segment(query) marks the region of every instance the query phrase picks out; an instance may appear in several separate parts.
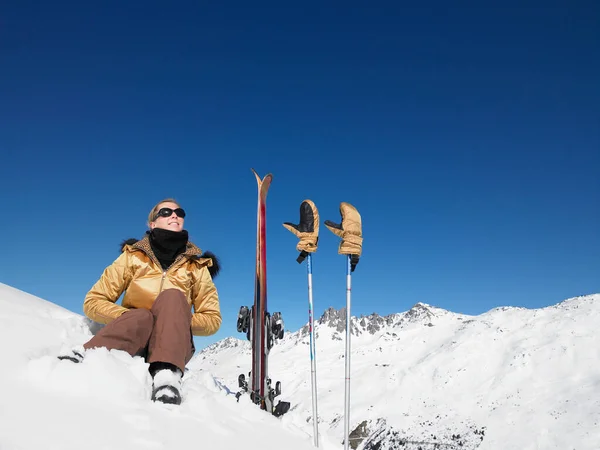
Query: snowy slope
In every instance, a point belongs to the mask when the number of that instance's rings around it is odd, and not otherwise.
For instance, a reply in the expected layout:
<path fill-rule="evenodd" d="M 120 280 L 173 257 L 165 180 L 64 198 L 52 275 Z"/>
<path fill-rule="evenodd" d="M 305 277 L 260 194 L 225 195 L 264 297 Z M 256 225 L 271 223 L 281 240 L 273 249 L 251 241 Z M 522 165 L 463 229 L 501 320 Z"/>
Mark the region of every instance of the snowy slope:
<path fill-rule="evenodd" d="M 596 394 L 600 385 L 600 320 L 600 294 L 570 299 L 545 309 L 499 308 L 478 316 L 461 315 L 420 303 L 408 311 L 386 317 L 374 316 L 353 318 L 351 427 L 354 431 L 352 443 L 365 450 L 495 449 L 600 450 L 600 401 Z M 250 370 L 249 342 L 230 337 L 195 355 L 184 378 L 184 403 L 177 408 L 150 403 L 150 381 L 145 363 L 122 352 L 99 349 L 87 353 L 84 363 L 78 365 L 55 359 L 61 347 L 85 342 L 91 336 L 86 318 L 0 283 L 0 345 L 3 361 L 0 379 L 4 387 L 0 409 L 0 449 L 144 449 L 191 448 L 304 450 L 312 448 L 312 415 L 308 337 L 306 327 L 288 335 L 272 350 L 270 372 L 274 381 L 283 381 L 282 399 L 292 403 L 292 410 L 279 420 L 261 411 L 244 396 L 236 403 L 237 376 Z M 341 450 L 343 435 L 344 373 L 344 311 L 329 310 L 317 321 L 317 360 L 321 448 Z"/>
<path fill-rule="evenodd" d="M 132 358 L 123 352 L 100 349 L 88 352 L 83 363 L 78 365 L 55 359 L 62 345 L 84 343 L 91 335 L 84 318 L 43 300 L 0 283 L 0 344 L 2 359 L 0 381 L 3 387 L 0 405 L 0 450 L 62 449 L 112 450 L 194 448 L 228 450 L 251 449 L 280 449 L 305 450 L 312 448 L 311 437 L 288 420 L 280 420 L 265 413 L 245 399 L 236 404 L 235 398 L 205 370 L 188 371 L 185 376 L 184 389 L 185 402 L 179 407 L 160 406 L 149 401 L 151 382 L 147 373 L 147 365 L 139 358 Z"/>
<path fill-rule="evenodd" d="M 478 316 L 460 315 L 420 303 L 407 312 L 384 317 L 375 315 L 353 319 L 352 358 L 351 430 L 356 430 L 354 442 L 369 450 L 402 449 L 515 449 L 600 450 L 600 398 L 597 394 L 600 384 L 600 295 L 574 298 L 544 309 L 498 308 Z M 331 441 L 341 443 L 343 438 L 345 311 L 328 310 L 316 325 L 320 432 Z M 270 374 L 282 382 L 284 399 L 292 402 L 291 419 L 308 433 L 312 433 L 309 340 L 305 329 L 287 335 L 272 351 Z M 206 349 L 193 360 L 190 367 L 211 371 L 226 385 L 235 385 L 237 375 L 248 370 L 250 353 L 248 342 L 228 339 Z"/>

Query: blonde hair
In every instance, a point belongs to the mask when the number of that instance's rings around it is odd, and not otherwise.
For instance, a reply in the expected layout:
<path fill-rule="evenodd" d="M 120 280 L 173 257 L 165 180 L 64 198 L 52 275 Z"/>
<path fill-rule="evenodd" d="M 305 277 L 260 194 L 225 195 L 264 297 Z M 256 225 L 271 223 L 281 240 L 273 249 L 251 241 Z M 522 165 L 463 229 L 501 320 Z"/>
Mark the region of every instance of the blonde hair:
<path fill-rule="evenodd" d="M 167 202 L 174 203 L 178 206 L 176 207 L 181 207 L 181 206 L 175 199 L 171 198 L 166 198 L 157 203 L 151 210 L 148 216 L 148 221 L 147 223 L 150 228 L 150 223 L 154 222 L 156 215 L 160 209 L 159 206 L 162 204 Z"/>

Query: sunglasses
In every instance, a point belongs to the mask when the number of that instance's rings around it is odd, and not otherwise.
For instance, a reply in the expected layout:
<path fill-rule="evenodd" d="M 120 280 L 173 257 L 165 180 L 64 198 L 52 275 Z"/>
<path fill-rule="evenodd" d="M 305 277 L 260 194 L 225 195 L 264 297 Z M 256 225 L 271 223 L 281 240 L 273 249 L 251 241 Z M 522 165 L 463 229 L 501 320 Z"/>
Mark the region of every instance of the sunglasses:
<path fill-rule="evenodd" d="M 181 208 L 172 209 L 170 208 L 164 207 L 166 208 L 161 208 L 156 214 L 154 218 L 154 220 L 155 220 L 160 217 L 166 218 L 171 216 L 174 212 L 177 216 L 181 218 L 185 218 L 185 211 Z"/>

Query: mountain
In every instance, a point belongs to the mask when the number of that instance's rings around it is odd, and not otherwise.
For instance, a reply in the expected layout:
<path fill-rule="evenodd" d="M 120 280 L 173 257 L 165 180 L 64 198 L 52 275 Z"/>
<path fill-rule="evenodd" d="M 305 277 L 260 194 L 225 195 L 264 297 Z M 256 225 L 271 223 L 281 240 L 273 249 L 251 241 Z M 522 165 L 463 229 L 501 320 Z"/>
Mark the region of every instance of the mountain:
<path fill-rule="evenodd" d="M 550 307 L 539 309 L 500 307 L 477 316 L 453 313 L 424 303 L 417 303 L 409 311 L 385 316 L 374 314 L 351 318 L 351 423 L 353 447 L 363 450 L 415 449 L 597 449 L 600 441 L 600 402 L 595 394 L 600 383 L 600 335 L 597 324 L 600 317 L 600 294 L 572 298 Z M 319 406 L 318 411 L 320 433 L 332 442 L 341 443 L 343 439 L 345 334 L 345 309 L 337 310 L 330 308 L 315 322 Z M 308 325 L 289 334 L 272 349 L 269 372 L 274 381 L 282 381 L 282 399 L 293 403 L 288 418 L 302 424 L 306 433 L 312 434 L 312 415 Z M 202 350 L 189 365 L 195 369 L 209 371 L 224 385 L 236 388 L 238 375 L 250 371 L 250 347 L 248 341 L 229 338 Z"/>
<path fill-rule="evenodd" d="M 477 316 L 458 314 L 420 302 L 406 312 L 382 316 L 376 314 L 352 318 L 351 444 L 359 450 L 475 449 L 488 450 L 597 450 L 600 439 L 599 361 L 600 357 L 600 294 L 569 299 L 550 307 L 534 310 L 510 307 L 497 308 Z M 308 336 L 306 327 L 289 333 L 273 348 L 269 371 L 274 381 L 282 381 L 282 400 L 291 401 L 292 409 L 280 419 L 259 410 L 245 394 L 236 400 L 237 376 L 250 370 L 250 343 L 230 336 L 193 356 L 184 377 L 182 406 L 168 407 L 149 402 L 150 382 L 146 363 L 123 352 L 99 349 L 88 352 L 82 364 L 56 360 L 60 349 L 82 343 L 91 338 L 90 323 L 80 315 L 0 283 L 0 349 L 3 359 L 0 381 L 4 387 L 0 407 L 0 450 L 57 449 L 121 450 L 201 447 L 225 450 L 309 450 L 313 433 Z M 345 334 L 345 310 L 328 309 L 316 322 L 320 449 L 339 450 L 343 449 Z"/>

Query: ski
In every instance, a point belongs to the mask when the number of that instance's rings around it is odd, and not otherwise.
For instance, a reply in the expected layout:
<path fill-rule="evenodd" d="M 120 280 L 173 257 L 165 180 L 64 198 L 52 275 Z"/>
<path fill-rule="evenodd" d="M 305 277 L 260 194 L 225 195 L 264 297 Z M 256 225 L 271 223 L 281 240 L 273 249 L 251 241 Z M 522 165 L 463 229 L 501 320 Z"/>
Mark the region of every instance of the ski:
<path fill-rule="evenodd" d="M 266 199 L 272 179 L 272 174 L 268 174 L 262 179 L 254 169 L 252 169 L 257 181 L 258 191 L 257 220 L 256 263 L 254 302 L 253 307 L 242 306 L 238 314 L 237 327 L 238 332 L 243 332 L 251 342 L 252 352 L 252 363 L 248 381 L 243 373 L 238 376 L 239 387 L 243 390 L 237 394 L 238 399 L 242 392 L 248 392 L 252 401 L 257 404 L 263 409 L 277 416 L 281 416 L 290 409 L 289 402 L 279 402 L 276 407 L 273 400 L 281 394 L 281 383 L 277 382 L 273 388 L 268 372 L 268 359 L 269 353 L 276 340 L 282 339 L 284 334 L 284 325 L 281 313 L 277 312 L 272 315 L 268 312 L 267 298 L 266 259 Z"/>

